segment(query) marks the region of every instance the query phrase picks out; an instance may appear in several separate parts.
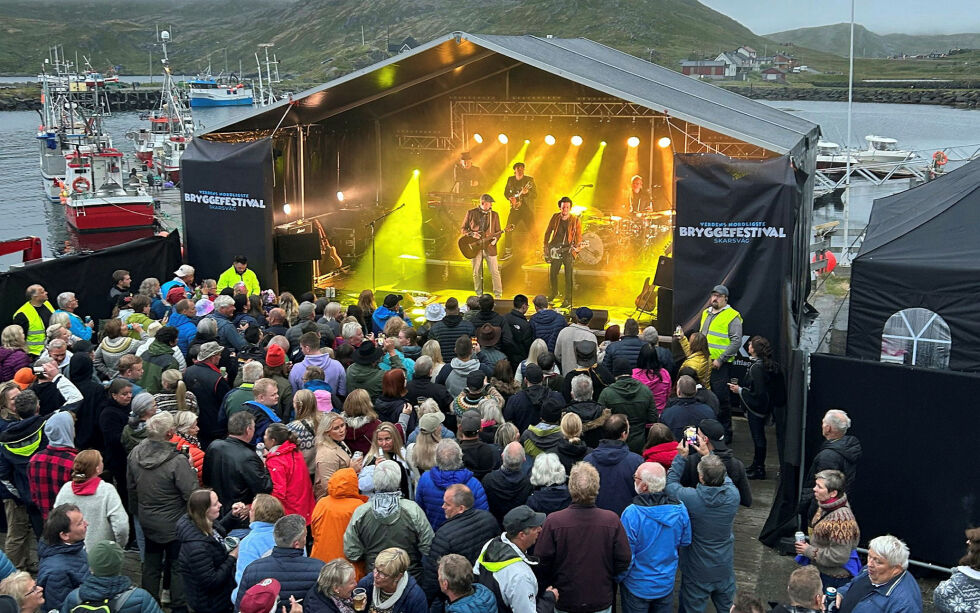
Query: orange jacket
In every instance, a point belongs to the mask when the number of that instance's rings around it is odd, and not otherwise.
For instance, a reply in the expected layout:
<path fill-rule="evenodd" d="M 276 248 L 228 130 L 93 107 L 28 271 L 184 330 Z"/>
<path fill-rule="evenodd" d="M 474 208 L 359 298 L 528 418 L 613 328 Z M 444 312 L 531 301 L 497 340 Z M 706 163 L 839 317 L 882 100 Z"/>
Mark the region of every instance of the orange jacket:
<path fill-rule="evenodd" d="M 175 444 L 177 451 L 183 453 L 186 449 L 193 467 L 196 469 L 199 482 L 203 487 L 203 462 L 205 453 L 197 446 L 189 442 L 178 434 L 175 434 L 169 441 Z"/>
<path fill-rule="evenodd" d="M 366 502 L 369 498 L 360 494 L 358 488 L 358 476 L 352 468 L 343 468 L 336 471 L 328 481 L 328 495 L 320 499 L 313 510 L 311 527 L 313 539 L 313 545 L 310 557 L 326 562 L 344 557 L 343 544 L 343 537 L 355 509 Z M 365 575 L 364 561 L 354 563 L 358 580 Z"/>

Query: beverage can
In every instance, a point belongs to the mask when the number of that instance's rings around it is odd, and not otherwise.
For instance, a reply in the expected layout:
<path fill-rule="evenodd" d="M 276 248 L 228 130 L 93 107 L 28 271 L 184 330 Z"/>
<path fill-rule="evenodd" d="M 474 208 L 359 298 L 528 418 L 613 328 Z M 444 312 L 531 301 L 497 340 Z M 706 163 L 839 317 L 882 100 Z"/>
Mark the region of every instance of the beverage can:
<path fill-rule="evenodd" d="M 824 607 L 825 613 L 834 613 L 838 611 L 837 602 L 837 588 L 829 586 L 825 588 Z"/>
<path fill-rule="evenodd" d="M 795 542 L 803 542 L 806 540 L 806 536 L 804 532 L 800 531 L 797 531 L 794 536 Z"/>

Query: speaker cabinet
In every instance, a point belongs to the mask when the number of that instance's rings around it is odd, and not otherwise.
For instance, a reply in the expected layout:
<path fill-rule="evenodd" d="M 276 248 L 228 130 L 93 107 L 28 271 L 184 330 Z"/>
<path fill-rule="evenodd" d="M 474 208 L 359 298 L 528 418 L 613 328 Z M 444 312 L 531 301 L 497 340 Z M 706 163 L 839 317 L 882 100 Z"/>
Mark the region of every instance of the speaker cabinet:
<path fill-rule="evenodd" d="M 314 283 L 313 276 L 313 261 L 303 261 L 301 262 L 277 262 L 277 269 L 279 292 L 287 291 L 293 293 L 294 296 L 298 296 L 306 292 L 312 291 Z"/>
<path fill-rule="evenodd" d="M 315 233 L 304 233 L 302 234 L 281 234 L 276 236 L 275 243 L 275 258 L 277 263 L 293 263 L 318 261 L 322 258 L 319 236 Z"/>

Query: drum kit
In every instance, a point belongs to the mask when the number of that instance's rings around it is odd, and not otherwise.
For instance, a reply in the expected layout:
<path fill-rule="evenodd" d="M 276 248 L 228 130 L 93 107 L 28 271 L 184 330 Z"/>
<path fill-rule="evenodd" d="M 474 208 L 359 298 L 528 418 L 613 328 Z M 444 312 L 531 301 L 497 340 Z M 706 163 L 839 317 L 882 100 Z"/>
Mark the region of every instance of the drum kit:
<path fill-rule="evenodd" d="M 583 219 L 583 240 L 589 241 L 590 247 L 586 255 L 584 249 L 578 260 L 588 265 L 595 265 L 606 259 L 634 259 L 638 256 L 642 258 L 652 254 L 656 256 L 660 255 L 656 245 L 660 243 L 665 236 L 669 237 L 672 231 L 674 210 L 632 213 L 617 215 L 590 216 Z"/>

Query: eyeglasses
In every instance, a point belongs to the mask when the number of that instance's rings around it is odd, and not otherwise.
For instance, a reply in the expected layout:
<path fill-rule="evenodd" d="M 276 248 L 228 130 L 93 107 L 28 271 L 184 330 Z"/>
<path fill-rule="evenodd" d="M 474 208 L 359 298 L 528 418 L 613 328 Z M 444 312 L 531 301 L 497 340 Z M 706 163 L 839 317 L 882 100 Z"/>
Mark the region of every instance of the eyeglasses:
<path fill-rule="evenodd" d="M 376 567 L 374 571 L 378 577 L 383 578 L 394 578 L 399 576 L 401 575 L 395 575 L 389 574 L 383 571 Z"/>
<path fill-rule="evenodd" d="M 34 587 L 25 594 L 28 596 L 41 592 L 43 591 L 43 587 L 35 583 Z"/>

